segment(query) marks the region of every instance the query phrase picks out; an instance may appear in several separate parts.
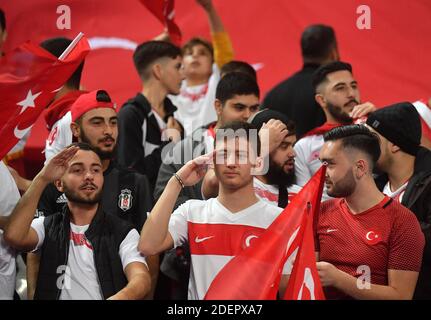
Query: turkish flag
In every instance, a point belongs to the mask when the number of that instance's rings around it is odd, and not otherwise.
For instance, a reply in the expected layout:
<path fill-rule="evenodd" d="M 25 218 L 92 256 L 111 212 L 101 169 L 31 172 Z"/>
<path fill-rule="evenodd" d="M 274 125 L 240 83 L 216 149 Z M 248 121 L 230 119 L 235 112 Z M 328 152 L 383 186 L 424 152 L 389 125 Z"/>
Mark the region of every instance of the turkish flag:
<path fill-rule="evenodd" d="M 40 47 L 28 42 L 23 44 L 3 57 L 0 61 L 0 101 L 0 142 L 0 159 L 28 132 L 44 109 L 53 99 L 56 93 L 69 78 L 86 56 L 90 49 L 87 39 L 83 36 L 64 59 L 60 60 Z"/>
<path fill-rule="evenodd" d="M 272 300 L 276 298 L 282 271 L 288 257 L 293 257 L 299 249 L 301 241 L 306 230 L 304 227 L 308 217 L 318 213 L 323 187 L 326 166 L 322 167 L 293 199 L 261 236 L 253 241 L 252 244 L 227 263 L 225 267 L 215 277 L 208 290 L 205 299 L 212 300 L 220 299 L 227 300 Z"/>
<path fill-rule="evenodd" d="M 175 4 L 175 0 L 140 0 L 157 19 L 167 28 L 171 41 L 178 46 L 182 45 L 181 44 L 181 36 L 182 38 L 181 32 L 178 26 L 174 21 L 175 13 L 174 8 Z"/>
<path fill-rule="evenodd" d="M 314 216 L 318 214 L 320 206 L 318 202 L 316 207 L 313 209 L 311 203 L 307 203 L 307 214 L 305 214 L 301 227 L 302 232 L 300 237 L 298 235 L 298 248 L 294 245 L 292 246 L 295 250 L 292 256 L 294 260 L 293 268 L 284 297 L 285 300 L 325 300 L 325 298 L 316 266 L 316 262 L 314 246 L 313 226 Z"/>

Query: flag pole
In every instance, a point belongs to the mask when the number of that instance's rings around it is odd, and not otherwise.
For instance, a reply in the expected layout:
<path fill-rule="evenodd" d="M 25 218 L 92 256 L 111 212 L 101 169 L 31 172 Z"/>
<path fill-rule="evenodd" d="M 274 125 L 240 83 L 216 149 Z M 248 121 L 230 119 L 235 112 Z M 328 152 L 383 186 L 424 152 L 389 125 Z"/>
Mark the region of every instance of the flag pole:
<path fill-rule="evenodd" d="M 71 43 L 60 56 L 58 59 L 59 60 L 64 60 L 74 48 L 84 35 L 84 33 L 80 32 Z"/>

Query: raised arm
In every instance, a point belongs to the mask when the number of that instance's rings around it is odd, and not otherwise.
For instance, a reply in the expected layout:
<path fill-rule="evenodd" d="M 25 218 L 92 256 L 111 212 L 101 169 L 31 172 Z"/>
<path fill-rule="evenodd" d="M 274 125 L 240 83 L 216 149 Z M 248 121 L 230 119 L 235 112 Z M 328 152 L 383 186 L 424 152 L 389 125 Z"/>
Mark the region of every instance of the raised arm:
<path fill-rule="evenodd" d="M 211 33 L 214 50 L 214 60 L 220 69 L 225 63 L 226 63 L 232 60 L 234 54 L 231 41 L 224 27 L 221 19 L 211 0 L 196 0 L 203 8 L 207 14 Z"/>
<path fill-rule="evenodd" d="M 176 174 L 179 180 L 174 176 L 171 177 L 159 199 L 147 219 L 142 230 L 138 250 L 146 256 L 153 255 L 173 247 L 174 243 L 172 238 L 168 231 L 169 221 L 178 196 L 183 186 L 192 186 L 202 179 L 206 171 L 207 164 L 210 160 L 210 155 L 205 155 L 197 158 L 186 163 Z"/>
<path fill-rule="evenodd" d="M 51 159 L 48 163 L 35 178 L 27 191 L 19 201 L 9 218 L 4 230 L 4 239 L 9 245 L 19 250 L 29 251 L 35 248 L 38 242 L 37 232 L 30 227 L 33 220 L 39 199 L 46 186 L 51 182 L 60 178 L 67 169 L 68 163 L 78 150 L 76 146 L 64 150 Z"/>

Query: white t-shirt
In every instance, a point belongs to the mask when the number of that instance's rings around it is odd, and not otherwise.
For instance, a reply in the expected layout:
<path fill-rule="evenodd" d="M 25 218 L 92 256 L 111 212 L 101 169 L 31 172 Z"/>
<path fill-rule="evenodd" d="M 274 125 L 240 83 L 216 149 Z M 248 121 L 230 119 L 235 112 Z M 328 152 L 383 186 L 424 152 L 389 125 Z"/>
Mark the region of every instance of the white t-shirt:
<path fill-rule="evenodd" d="M 324 142 L 323 135 L 312 135 L 301 138 L 295 145 L 294 148 L 296 154 L 295 161 L 295 168 L 296 184 L 302 188 L 311 178 L 318 170 L 321 167 L 322 163 L 319 159 L 319 155 L 320 151 L 323 146 Z M 322 195 L 322 202 L 333 198 L 327 195 L 326 188 L 324 188 Z"/>
<path fill-rule="evenodd" d="M 215 99 L 216 88 L 220 78 L 220 72 L 216 64 L 213 64 L 212 73 L 207 84 L 200 85 L 191 87 L 187 86 L 186 81 L 183 81 L 180 94 L 175 96 L 168 95 L 172 102 L 178 109 L 173 116 L 181 122 L 185 130 L 185 135 L 189 135 L 196 129 L 217 120 L 217 116 L 214 105 Z"/>
<path fill-rule="evenodd" d="M 15 259 L 15 251 L 3 241 L 3 232 L 0 228 L 0 300 L 12 300 L 15 288 L 15 278 L 16 274 Z M 12 212 L 20 197 L 20 194 L 13 178 L 3 161 L 0 161 L 0 215 L 7 216 Z"/>
<path fill-rule="evenodd" d="M 169 232 L 173 238 L 175 247 L 179 246 L 188 241 L 190 246 L 191 260 L 191 266 L 188 295 L 190 300 L 203 299 L 211 283 L 220 270 L 235 256 L 242 250 L 252 244 L 254 238 L 258 238 L 280 213 L 282 209 L 259 199 L 255 204 L 241 211 L 233 213 L 223 206 L 216 197 L 208 200 L 189 200 L 177 208 L 171 216 L 169 223 Z M 283 274 L 290 273 L 283 269 Z"/>
<path fill-rule="evenodd" d="M 253 186 L 255 193 L 260 199 L 269 203 L 273 205 L 278 206 L 279 192 L 278 186 L 266 184 L 259 180 L 258 178 L 254 177 L 253 182 Z M 292 185 L 287 188 L 288 194 L 288 202 L 290 203 L 295 195 L 299 193 L 302 188 L 297 185 Z"/>
<path fill-rule="evenodd" d="M 65 115 L 54 124 L 46 141 L 45 146 L 45 159 L 46 157 L 45 165 L 49 160 L 50 159 L 61 151 L 66 147 L 72 143 L 72 131 L 70 127 L 72 120 L 71 111 L 68 111 Z"/>
<path fill-rule="evenodd" d="M 392 191 L 390 186 L 390 182 L 388 181 L 385 186 L 383 190 L 383 193 L 401 203 L 407 187 L 408 183 L 408 181 L 396 190 L 394 191 Z"/>
<path fill-rule="evenodd" d="M 80 226 L 70 223 L 71 230 L 67 268 L 64 266 L 59 266 L 58 272 L 60 281 L 60 275 L 64 274 L 63 281 L 63 288 L 61 292 L 60 300 L 103 300 L 103 296 L 100 285 L 95 265 L 92 244 L 85 238 L 85 233 L 89 225 Z M 146 265 L 145 257 L 140 254 L 137 248 L 139 240 L 139 235 L 136 229 L 132 229 L 121 243 L 119 249 L 118 253 L 121 259 L 123 271 L 130 262 L 140 262 Z M 41 248 L 45 237 L 44 222 L 45 217 L 42 216 L 33 220 L 31 226 L 36 232 L 38 236 L 38 242 L 35 251 Z"/>

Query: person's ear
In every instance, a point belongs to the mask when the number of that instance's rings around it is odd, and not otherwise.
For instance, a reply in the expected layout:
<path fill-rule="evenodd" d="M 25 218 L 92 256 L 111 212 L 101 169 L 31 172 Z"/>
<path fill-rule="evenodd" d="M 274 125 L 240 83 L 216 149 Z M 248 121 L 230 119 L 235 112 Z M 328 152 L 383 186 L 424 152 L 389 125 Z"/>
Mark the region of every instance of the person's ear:
<path fill-rule="evenodd" d="M 162 77 L 163 69 L 161 64 L 157 63 L 156 63 L 151 67 L 152 73 L 155 79 L 160 80 Z"/>
<path fill-rule="evenodd" d="M 396 145 L 389 141 L 388 143 L 390 144 L 390 149 L 391 153 L 396 153 L 400 151 L 401 150 L 399 146 Z"/>
<path fill-rule="evenodd" d="M 326 108 L 326 101 L 323 95 L 319 93 L 316 93 L 315 96 L 315 100 L 322 108 L 322 110 L 325 106 Z"/>
<path fill-rule="evenodd" d="M 356 178 L 356 179 L 360 179 L 364 176 L 365 176 L 369 169 L 368 164 L 364 159 L 359 159 L 361 160 L 356 161 L 354 168 L 354 174 Z"/>
<path fill-rule="evenodd" d="M 64 192 L 63 183 L 60 179 L 59 180 L 55 180 L 54 183 L 55 186 L 59 192 Z"/>
<path fill-rule="evenodd" d="M 74 137 L 78 139 L 81 135 L 81 134 L 80 130 L 81 131 L 80 127 L 77 123 L 73 122 L 70 125 L 71 130 Z"/>
<path fill-rule="evenodd" d="M 221 101 L 219 99 L 215 99 L 214 104 L 215 110 L 218 117 L 220 117 L 221 116 L 223 107 Z"/>

